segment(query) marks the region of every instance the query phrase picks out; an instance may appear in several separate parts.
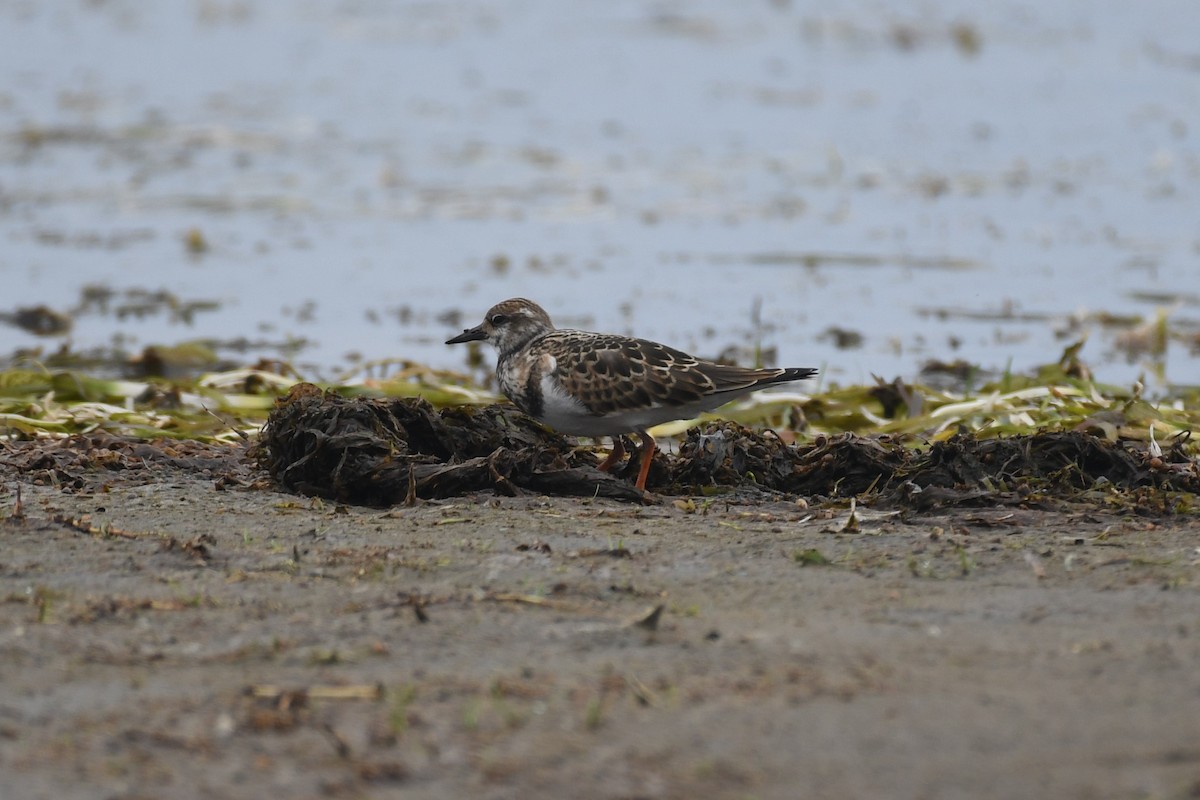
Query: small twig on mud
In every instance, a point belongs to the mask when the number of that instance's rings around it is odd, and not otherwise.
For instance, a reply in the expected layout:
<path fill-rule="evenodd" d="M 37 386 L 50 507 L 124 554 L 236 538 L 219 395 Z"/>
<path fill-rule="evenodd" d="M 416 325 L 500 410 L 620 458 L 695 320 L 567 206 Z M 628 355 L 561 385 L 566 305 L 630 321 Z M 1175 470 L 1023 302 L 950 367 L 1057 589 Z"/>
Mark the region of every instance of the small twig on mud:
<path fill-rule="evenodd" d="M 483 599 L 494 602 L 506 602 L 539 606 L 560 610 L 575 611 L 585 611 L 586 609 L 576 604 L 565 601 L 551 599 L 536 595 L 508 593 L 489 593 Z"/>
<path fill-rule="evenodd" d="M 280 686 L 268 684 L 258 684 L 247 687 L 246 694 L 256 698 L 277 699 L 300 692 L 310 699 L 341 700 L 380 700 L 385 693 L 381 685 L 374 684 L 336 685 L 317 685 L 300 690 L 286 689 Z"/>
<path fill-rule="evenodd" d="M 635 699 L 640 705 L 648 707 L 656 707 L 659 703 L 658 698 L 653 691 L 635 676 L 628 675 L 625 679 Z"/>
<path fill-rule="evenodd" d="M 400 605 L 407 605 L 412 607 L 416 618 L 419 623 L 428 623 L 430 619 L 425 609 L 425 605 L 431 600 L 418 594 L 405 592 L 401 591 L 398 595 Z"/>
<path fill-rule="evenodd" d="M 630 626 L 642 628 L 646 630 L 653 631 L 657 630 L 664 608 L 664 604 L 659 604 L 648 610 L 638 615 L 629 621 Z"/>
<path fill-rule="evenodd" d="M 845 533 L 860 533 L 859 517 L 857 513 L 856 502 L 856 498 L 851 496 L 850 501 L 849 515 L 845 524 L 840 532 Z"/>
<path fill-rule="evenodd" d="M 105 523 L 98 527 L 92 524 L 91 516 L 86 514 L 76 518 L 72 518 L 61 514 L 55 514 L 50 518 L 53 522 L 67 526 L 92 536 L 101 537 L 120 537 L 128 539 L 142 539 L 145 535 L 116 528 L 109 523 Z"/>
<path fill-rule="evenodd" d="M 223 419 L 206 406 L 202 406 L 203 410 L 219 422 L 238 436 L 244 443 L 248 444 L 250 443 L 250 439 L 243 431 L 239 430 L 228 422 L 227 420 Z"/>
<path fill-rule="evenodd" d="M 410 467 L 408 474 L 407 491 L 404 503 L 405 507 L 411 507 L 415 506 L 417 502 L 416 483 L 415 471 Z"/>
<path fill-rule="evenodd" d="M 587 548 L 568 554 L 573 557 L 588 557 L 605 556 L 615 558 L 633 558 L 632 552 L 622 544 L 617 545 L 605 548 Z"/>
<path fill-rule="evenodd" d="M 333 744 L 337 753 L 340 758 L 348 760 L 352 758 L 352 752 L 348 743 L 341 735 L 336 732 L 331 723 L 325 722 L 319 726 L 319 729 L 326 734 Z"/>

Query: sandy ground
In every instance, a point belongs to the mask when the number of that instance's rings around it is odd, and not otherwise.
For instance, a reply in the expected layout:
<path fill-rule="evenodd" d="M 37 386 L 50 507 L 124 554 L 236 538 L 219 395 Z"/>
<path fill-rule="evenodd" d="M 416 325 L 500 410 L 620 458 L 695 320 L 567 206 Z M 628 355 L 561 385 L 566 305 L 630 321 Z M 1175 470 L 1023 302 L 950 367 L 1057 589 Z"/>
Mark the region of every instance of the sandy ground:
<path fill-rule="evenodd" d="M 345 507 L 262 491 L 216 491 L 211 480 L 164 474 L 158 483 L 81 496 L 25 485 L 22 519 L 14 518 L 15 481 L 0 497 L 0 760 L 5 798 L 289 797 L 520 798 L 783 798 L 920 797 L 1186 798 L 1200 796 L 1200 528 L 1192 521 L 997 508 L 904 518 L 865 511 L 858 532 L 845 532 L 846 511 L 811 511 L 795 504 L 636 507 L 607 501 L 484 496 L 385 511 Z"/>

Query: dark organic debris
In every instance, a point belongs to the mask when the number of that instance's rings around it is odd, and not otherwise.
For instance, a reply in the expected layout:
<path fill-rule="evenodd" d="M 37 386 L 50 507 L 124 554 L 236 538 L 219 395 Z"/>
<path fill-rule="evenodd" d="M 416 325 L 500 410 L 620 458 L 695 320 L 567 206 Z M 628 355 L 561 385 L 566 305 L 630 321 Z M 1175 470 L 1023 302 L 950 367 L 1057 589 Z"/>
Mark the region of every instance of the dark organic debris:
<path fill-rule="evenodd" d="M 1200 492 L 1200 472 L 1179 443 L 1160 456 L 1081 432 L 1048 432 L 988 440 L 962 434 L 917 450 L 895 438 L 846 435 L 818 438 L 812 445 L 792 446 L 775 435 L 724 422 L 691 431 L 675 457 L 659 453 L 650 484 L 656 492 L 697 494 L 717 486 L 831 498 L 872 494 L 882 502 L 920 510 L 953 505 L 992 505 L 1060 497 L 1068 500 L 1099 488 L 1176 492 Z M 361 504 L 385 505 L 484 490 L 513 494 L 521 490 L 563 495 L 642 499 L 626 480 L 597 471 L 595 457 L 508 406 L 435 410 L 422 400 L 345 398 L 304 384 L 278 403 L 263 433 L 260 461 L 278 482 L 290 490 Z M 1158 497 L 1159 511 L 1173 510 L 1167 499 Z"/>
<path fill-rule="evenodd" d="M 771 432 L 759 433 L 733 423 L 716 423 L 689 432 L 672 471 L 674 481 L 681 486 L 738 485 L 750 480 L 761 489 L 804 495 L 853 496 L 868 491 L 904 468 L 911 455 L 909 450 L 891 439 L 858 437 L 851 434 L 819 439 L 812 445 L 799 447 L 786 444 Z"/>
<path fill-rule="evenodd" d="M 816 337 L 820 341 L 831 341 L 836 348 L 845 350 L 861 348 L 865 337 L 861 332 L 837 326 L 831 326 Z"/>
<path fill-rule="evenodd" d="M 301 383 L 276 405 L 256 447 L 177 440 L 150 441 L 101 433 L 0 443 L 0 472 L 30 483 L 91 492 L 117 484 L 146 483 L 185 474 L 213 479 L 215 488 L 283 486 L 287 490 L 356 504 L 382 506 L 486 491 L 645 500 L 627 478 L 598 471 L 596 456 L 572 440 L 553 433 L 510 406 L 436 409 L 423 400 L 348 398 Z M 897 437 L 821 436 L 808 445 L 791 445 L 770 431 L 758 432 L 726 421 L 691 430 L 676 455 L 658 453 L 648 484 L 658 494 L 708 495 L 733 491 L 735 496 L 753 500 L 771 492 L 828 499 L 862 497 L 876 504 L 920 511 L 955 506 L 1040 505 L 1057 500 L 1084 501 L 1154 513 L 1174 513 L 1198 506 L 1200 468 L 1179 437 L 1155 449 L 1133 441 L 1113 441 L 1079 429 L 984 439 L 965 433 L 921 447 Z M 94 535 L 122 535 L 82 521 L 75 526 Z"/>
<path fill-rule="evenodd" d="M 170 535 L 160 543 L 160 551 L 165 552 L 178 551 L 190 556 L 202 565 L 207 563 L 211 556 L 216 543 L 215 537 L 208 532 L 194 536 L 186 541 L 181 541 Z"/>
<path fill-rule="evenodd" d="M 236 361 L 222 362 L 213 349 L 201 342 L 192 342 L 171 347 L 147 346 L 140 355 L 131 359 L 127 366 L 127 372 L 134 377 L 160 376 L 174 378 L 197 374 L 203 371 L 217 371 L 236 368 Z"/>
<path fill-rule="evenodd" d="M 865 438 L 850 434 L 820 438 L 810 446 L 789 446 L 770 433 L 760 434 L 731 423 L 719 423 L 690 432 L 671 471 L 678 488 L 731 485 L 750 479 L 763 489 L 807 496 L 850 497 L 874 491 L 882 500 L 919 510 L 952 505 L 973 505 L 1019 502 L 1038 497 L 1081 499 L 1084 493 L 1105 488 L 1128 491 L 1200 493 L 1200 465 L 1186 454 L 1181 441 L 1157 457 L 1131 443 L 1115 442 L 1079 431 L 1054 432 L 986 439 L 964 434 L 915 450 L 890 437 Z M 1148 507 L 1170 512 L 1168 498 L 1145 496 Z"/>
<path fill-rule="evenodd" d="M 0 321 L 14 325 L 34 335 L 41 336 L 54 336 L 68 333 L 72 328 L 73 320 L 69 315 L 58 312 L 44 305 L 18 308 L 13 313 L 0 313 Z"/>
<path fill-rule="evenodd" d="M 14 472 L 26 483 L 49 485 L 73 491 L 94 491 L 116 481 L 147 483 L 162 479 L 168 473 L 179 473 L 215 479 L 223 485 L 249 485 L 255 479 L 256 468 L 247 456 L 247 449 L 242 445 L 211 444 L 189 440 L 147 440 L 98 432 L 58 438 L 37 438 L 23 441 L 5 442 L 0 450 L 0 471 Z"/>
<path fill-rule="evenodd" d="M 436 410 L 424 400 L 347 398 L 301 383 L 277 403 L 262 433 L 259 460 L 279 484 L 292 491 L 364 505 L 385 506 L 419 498 L 436 498 L 489 489 L 511 496 L 521 490 L 568 495 L 639 499 L 642 495 L 631 485 L 596 469 L 596 456 L 578 449 L 573 442 L 546 429 L 512 407 L 496 405 L 478 409 L 462 407 Z"/>

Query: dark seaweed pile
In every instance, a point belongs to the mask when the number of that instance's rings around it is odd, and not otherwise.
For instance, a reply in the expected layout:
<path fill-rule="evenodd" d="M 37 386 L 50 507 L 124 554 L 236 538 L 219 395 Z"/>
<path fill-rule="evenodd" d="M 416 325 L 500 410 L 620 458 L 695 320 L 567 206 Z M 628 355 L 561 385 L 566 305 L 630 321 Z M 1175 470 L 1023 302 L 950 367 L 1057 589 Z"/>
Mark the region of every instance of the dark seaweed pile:
<path fill-rule="evenodd" d="M 444 497 L 488 489 L 511 495 L 521 490 L 550 494 L 638 499 L 642 495 L 633 486 L 596 468 L 597 458 L 568 439 L 550 431 L 510 406 L 460 407 L 437 411 L 424 400 L 347 398 L 302 384 L 278 402 L 262 433 L 259 450 L 261 463 L 285 489 L 357 504 L 384 506 L 421 498 Z"/>
<path fill-rule="evenodd" d="M 599 471 L 595 454 L 506 405 L 436 410 L 424 400 L 349 398 L 302 383 L 276 404 L 257 444 L 251 448 L 166 440 L 155 442 L 100 433 L 2 443 L 0 468 L 26 482 L 92 491 L 120 482 L 147 482 L 183 472 L 215 479 L 217 488 L 278 486 L 288 491 L 354 504 L 384 506 L 483 491 L 544 494 L 654 501 L 632 486 L 637 456 L 611 474 Z M 657 453 L 647 486 L 657 495 L 724 495 L 747 500 L 780 494 L 821 500 L 853 497 L 917 511 L 954 506 L 1009 505 L 1043 506 L 1058 501 L 1087 502 L 1148 513 L 1169 513 L 1195 508 L 1200 486 L 1200 469 L 1178 440 L 1154 455 L 1138 442 L 1116 442 L 1082 431 L 1046 431 L 1028 435 L 983 439 L 964 434 L 923 446 L 891 437 L 821 436 L 809 444 L 793 445 L 774 435 L 723 421 L 690 431 L 676 455 Z"/>
<path fill-rule="evenodd" d="M 732 423 L 718 423 L 690 432 L 671 470 L 677 489 L 703 490 L 704 486 L 751 482 L 764 489 L 805 496 L 842 497 L 873 495 L 875 499 L 918 510 L 957 505 L 989 505 L 999 503 L 1034 503 L 1048 499 L 1124 501 L 1145 510 L 1172 511 L 1175 503 L 1162 493 L 1200 493 L 1200 468 L 1177 441 L 1163 454 L 1153 457 L 1146 449 L 1127 442 L 1116 442 L 1080 431 L 1050 431 L 1000 438 L 979 438 L 963 433 L 921 448 L 907 447 L 895 438 L 846 435 L 819 438 L 811 445 L 791 446 L 769 433 L 757 433 Z"/>

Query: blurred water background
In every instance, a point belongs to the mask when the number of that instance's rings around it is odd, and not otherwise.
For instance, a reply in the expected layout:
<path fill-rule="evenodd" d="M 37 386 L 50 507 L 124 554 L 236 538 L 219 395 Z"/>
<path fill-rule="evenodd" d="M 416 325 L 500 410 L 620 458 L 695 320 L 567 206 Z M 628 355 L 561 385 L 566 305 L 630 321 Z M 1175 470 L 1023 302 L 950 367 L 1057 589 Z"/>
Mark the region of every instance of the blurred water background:
<path fill-rule="evenodd" d="M 543 304 L 561 325 L 633 333 L 707 355 L 824 368 L 826 383 L 915 376 L 930 359 L 1021 371 L 1056 359 L 1067 344 L 1087 335 L 1084 357 L 1102 380 L 1124 384 L 1144 375 L 1153 387 L 1200 382 L 1200 47 L 1195 0 L 1018 2 L 579 1 L 0 0 L 0 312 L 43 305 L 70 318 L 70 329 L 49 337 L 0 324 L 0 354 L 69 348 L 135 354 L 148 345 L 208 338 L 242 361 L 282 353 L 312 377 L 331 377 L 365 359 L 409 358 L 438 367 L 460 367 L 465 353 L 441 344 L 498 300 L 522 294 Z"/>

